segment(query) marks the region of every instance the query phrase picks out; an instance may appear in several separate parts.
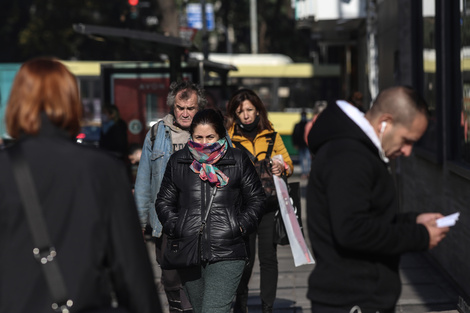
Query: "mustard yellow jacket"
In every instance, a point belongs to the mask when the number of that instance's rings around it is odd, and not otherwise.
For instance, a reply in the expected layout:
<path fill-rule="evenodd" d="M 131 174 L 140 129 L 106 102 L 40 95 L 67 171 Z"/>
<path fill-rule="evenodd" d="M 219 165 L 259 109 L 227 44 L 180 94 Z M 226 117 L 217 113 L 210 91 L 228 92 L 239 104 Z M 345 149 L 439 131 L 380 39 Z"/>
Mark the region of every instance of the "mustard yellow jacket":
<path fill-rule="evenodd" d="M 272 131 L 264 130 L 257 134 L 253 142 L 246 137 L 239 135 L 234 135 L 234 129 L 233 124 L 232 127 L 227 131 L 232 141 L 239 142 L 250 152 L 260 160 L 265 158 L 268 146 L 268 139 L 265 137 L 273 132 Z M 271 157 L 279 154 L 283 156 L 284 161 L 288 166 L 287 175 L 290 176 L 293 172 L 293 163 L 283 142 L 281 136 L 277 132 L 276 136 Z"/>

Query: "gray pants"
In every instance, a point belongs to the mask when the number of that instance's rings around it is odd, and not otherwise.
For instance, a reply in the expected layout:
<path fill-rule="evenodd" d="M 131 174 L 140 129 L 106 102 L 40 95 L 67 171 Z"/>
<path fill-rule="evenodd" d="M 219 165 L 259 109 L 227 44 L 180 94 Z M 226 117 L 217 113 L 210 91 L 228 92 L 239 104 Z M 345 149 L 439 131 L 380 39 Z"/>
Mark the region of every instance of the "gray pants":
<path fill-rule="evenodd" d="M 180 270 L 180 275 L 192 306 L 195 313 L 230 313 L 232 303 L 241 278 L 245 264 L 245 260 L 229 260 L 227 261 L 221 261 L 213 263 L 207 263 L 197 268 Z"/>

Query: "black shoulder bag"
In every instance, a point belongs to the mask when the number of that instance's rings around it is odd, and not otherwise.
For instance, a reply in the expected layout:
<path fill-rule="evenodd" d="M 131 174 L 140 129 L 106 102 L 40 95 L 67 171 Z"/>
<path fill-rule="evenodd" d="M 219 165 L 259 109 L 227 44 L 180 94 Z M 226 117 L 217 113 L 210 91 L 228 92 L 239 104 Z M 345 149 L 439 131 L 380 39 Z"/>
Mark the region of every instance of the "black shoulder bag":
<path fill-rule="evenodd" d="M 261 152 L 255 156 L 239 142 L 231 140 L 235 147 L 246 152 L 252 161 L 258 174 L 267 197 L 276 196 L 276 191 L 272 175 L 272 165 L 271 156 L 277 132 L 274 132 L 266 136 L 268 145 L 267 151 L 265 153 L 265 158 L 261 160 L 258 160 L 258 155 L 265 152 Z"/>
<path fill-rule="evenodd" d="M 53 301 L 51 307 L 55 312 L 69 313 L 70 309 L 73 305 L 73 301 L 68 298 L 68 294 L 66 286 L 58 264 L 56 259 L 57 253 L 51 242 L 33 180 L 29 165 L 24 157 L 20 146 L 16 145 L 6 150 L 12 166 L 13 173 L 19 192 L 29 227 L 31 231 L 35 247 L 33 250 L 34 257 L 38 262 L 46 279 Z M 111 304 L 109 308 L 86 311 L 90 313 L 97 312 L 111 312 L 116 313 L 120 312 L 124 313 L 129 312 L 122 308 L 111 308 Z"/>
<path fill-rule="evenodd" d="M 162 269 L 175 269 L 186 268 L 200 265 L 201 257 L 201 239 L 212 204 L 214 198 L 218 188 L 214 186 L 212 191 L 210 200 L 207 207 L 205 216 L 197 233 L 191 236 L 176 238 L 168 237 L 166 244 L 162 245 L 164 246 L 163 256 L 161 266 Z"/>

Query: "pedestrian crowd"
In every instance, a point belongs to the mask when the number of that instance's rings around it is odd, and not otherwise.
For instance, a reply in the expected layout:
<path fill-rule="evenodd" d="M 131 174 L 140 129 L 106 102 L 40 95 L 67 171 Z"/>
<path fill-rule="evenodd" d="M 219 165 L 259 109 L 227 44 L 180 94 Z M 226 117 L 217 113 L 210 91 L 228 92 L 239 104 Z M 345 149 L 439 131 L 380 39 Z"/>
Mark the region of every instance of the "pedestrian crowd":
<path fill-rule="evenodd" d="M 229 313 L 248 312 L 248 286 L 257 254 L 260 267 L 260 303 L 263 313 L 273 312 L 278 282 L 277 244 L 274 238 L 276 213 L 280 208 L 272 175 L 286 179 L 294 172 L 294 165 L 282 138 L 269 119 L 265 104 L 253 89 L 241 88 L 231 95 L 224 114 L 217 106 L 207 109 L 206 91 L 188 79 L 171 83 L 167 97 L 168 114 L 149 128 L 142 145 L 128 144 L 126 125 L 115 106 L 105 105 L 102 112 L 101 150 L 75 143 L 74 139 L 80 129 L 82 111 L 76 79 L 61 62 L 53 58 L 36 58 L 24 63 L 15 77 L 6 111 L 7 131 L 16 141 L 0 149 L 0 313 L 43 312 L 163 312 L 156 288 L 145 241 L 149 234 L 155 247 L 156 260 L 161 267 L 161 279 L 170 312 Z M 398 270 L 399 255 L 413 251 L 424 251 L 436 247 L 449 232 L 449 227 L 437 227 L 436 220 L 443 216 L 439 213 L 401 213 L 390 168 L 390 160 L 411 154 L 414 143 L 420 139 L 428 125 L 427 105 L 417 92 L 409 87 L 395 86 L 381 91 L 367 111 L 364 107 L 362 94 L 356 91 L 347 101 L 339 100 L 326 106 L 322 101 L 314 105 L 312 117 L 303 109 L 300 122 L 294 128 L 292 142 L 298 150 L 302 179 L 307 179 L 307 227 L 316 265 L 308 279 L 308 292 L 312 313 L 394 313 L 401 286 Z"/>

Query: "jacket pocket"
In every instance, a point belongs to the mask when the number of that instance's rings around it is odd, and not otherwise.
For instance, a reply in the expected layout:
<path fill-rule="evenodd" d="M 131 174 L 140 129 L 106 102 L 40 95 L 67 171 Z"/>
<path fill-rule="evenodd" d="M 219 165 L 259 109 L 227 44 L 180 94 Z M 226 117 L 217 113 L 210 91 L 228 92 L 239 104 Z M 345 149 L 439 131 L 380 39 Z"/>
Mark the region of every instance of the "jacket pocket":
<path fill-rule="evenodd" d="M 151 153 L 150 157 L 152 169 L 152 176 L 157 177 L 160 175 L 162 176 L 165 171 L 166 166 L 165 168 L 163 165 L 165 153 L 160 150 L 158 150 Z"/>
<path fill-rule="evenodd" d="M 180 207 L 178 207 L 178 213 L 179 211 L 178 217 L 175 224 L 174 228 L 172 231 L 173 235 L 178 238 L 185 237 L 186 235 L 183 231 L 184 227 L 188 225 L 186 225 L 187 214 L 188 210 L 182 210 L 182 208 Z"/>
<path fill-rule="evenodd" d="M 239 224 L 237 216 L 233 213 L 235 213 L 235 209 L 234 207 L 230 207 L 226 209 L 226 213 L 228 221 L 230 222 L 232 234 L 232 238 L 235 239 L 242 236 L 242 233 L 240 229 L 241 225 Z"/>
<path fill-rule="evenodd" d="M 164 151 L 158 150 L 153 152 L 152 151 L 151 157 L 151 161 L 154 161 L 158 159 L 163 157 L 165 155 Z"/>

